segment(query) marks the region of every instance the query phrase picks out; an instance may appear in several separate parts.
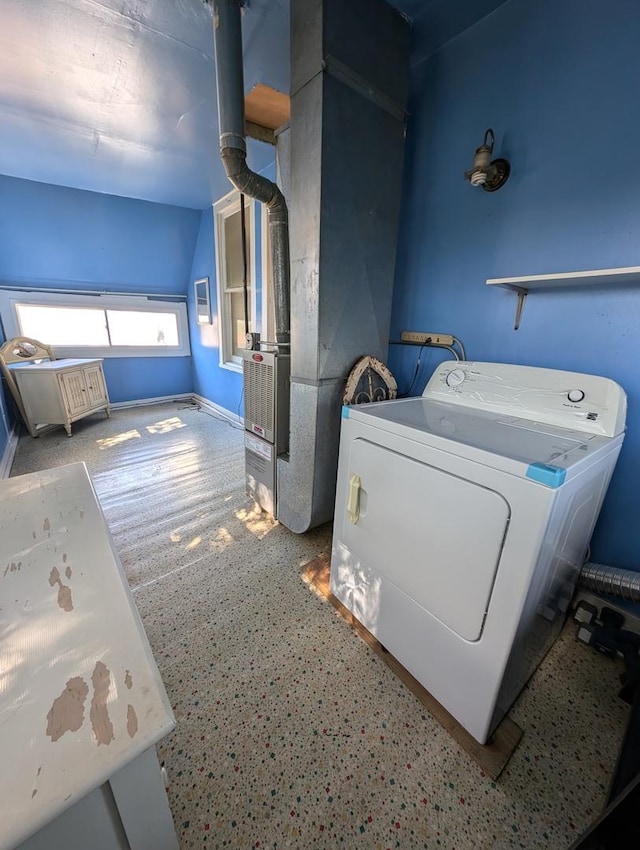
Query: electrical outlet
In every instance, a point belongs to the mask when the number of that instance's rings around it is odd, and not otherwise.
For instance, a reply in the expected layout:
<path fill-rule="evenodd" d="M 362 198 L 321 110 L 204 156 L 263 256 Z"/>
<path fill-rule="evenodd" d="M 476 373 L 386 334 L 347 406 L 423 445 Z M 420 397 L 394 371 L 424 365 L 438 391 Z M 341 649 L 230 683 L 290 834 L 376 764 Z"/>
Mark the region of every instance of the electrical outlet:
<path fill-rule="evenodd" d="M 408 331 L 401 331 L 401 341 L 438 346 L 452 346 L 455 338 L 451 335 L 446 334 Z"/>

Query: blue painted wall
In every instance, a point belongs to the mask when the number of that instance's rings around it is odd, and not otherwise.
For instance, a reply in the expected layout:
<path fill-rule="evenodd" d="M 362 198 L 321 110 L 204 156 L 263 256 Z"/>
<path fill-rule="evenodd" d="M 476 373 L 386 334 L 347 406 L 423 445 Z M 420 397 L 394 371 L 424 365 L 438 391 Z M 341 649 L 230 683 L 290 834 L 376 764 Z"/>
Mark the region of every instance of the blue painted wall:
<path fill-rule="evenodd" d="M 106 290 L 120 292 L 151 292 L 173 295 L 186 293 L 200 219 L 199 211 L 38 183 L 0 175 L 0 282 L 5 283 L 28 283 L 44 287 Z M 170 358 L 107 358 L 104 365 L 111 400 L 117 402 L 193 391 L 190 357 Z"/>
<path fill-rule="evenodd" d="M 414 36 L 412 47 L 412 58 L 417 60 L 433 52 L 489 14 L 496 8 L 509 0 L 396 0 L 392 3 L 397 6 L 411 19 Z"/>
<path fill-rule="evenodd" d="M 628 431 L 615 475 L 593 541 L 593 560 L 640 569 L 640 527 L 636 519 L 640 460 L 640 375 L 636 365 L 640 351 L 640 286 L 530 294 L 520 330 L 513 332 L 514 295 L 485 287 L 485 278 L 633 265 L 640 265 L 640 175 L 638 164 L 639 112 L 636 105 L 640 64 L 640 17 L 636 0 L 581 0 L 511 0 L 413 69 L 403 209 L 395 286 L 392 336 L 404 329 L 452 332 L 465 342 L 469 359 L 518 363 L 600 374 L 617 380 L 629 394 Z M 462 178 L 488 126 L 496 129 L 496 152 L 510 158 L 513 172 L 507 185 L 494 195 L 473 188 Z M 412 377 L 416 351 L 391 349 L 390 362 L 405 387 Z M 436 359 L 432 357 L 415 390 L 422 389 Z"/>

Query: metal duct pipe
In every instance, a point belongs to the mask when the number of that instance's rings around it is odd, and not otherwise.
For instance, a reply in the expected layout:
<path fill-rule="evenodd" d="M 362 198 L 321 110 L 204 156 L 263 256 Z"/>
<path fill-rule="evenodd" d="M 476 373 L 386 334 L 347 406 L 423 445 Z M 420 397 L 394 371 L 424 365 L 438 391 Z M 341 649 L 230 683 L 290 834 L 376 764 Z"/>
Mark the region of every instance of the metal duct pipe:
<path fill-rule="evenodd" d="M 213 0 L 213 16 L 220 150 L 221 159 L 230 182 L 242 193 L 261 202 L 267 207 L 273 272 L 276 331 L 276 341 L 281 344 L 288 344 L 290 339 L 290 281 L 288 213 L 285 198 L 276 184 L 251 170 L 246 163 L 244 96 L 240 0 Z"/>
<path fill-rule="evenodd" d="M 587 563 L 582 568 L 579 579 L 579 586 L 584 589 L 603 593 L 619 597 L 632 602 L 640 602 L 640 573 L 624 569 L 614 568 L 610 566 L 591 563 Z"/>

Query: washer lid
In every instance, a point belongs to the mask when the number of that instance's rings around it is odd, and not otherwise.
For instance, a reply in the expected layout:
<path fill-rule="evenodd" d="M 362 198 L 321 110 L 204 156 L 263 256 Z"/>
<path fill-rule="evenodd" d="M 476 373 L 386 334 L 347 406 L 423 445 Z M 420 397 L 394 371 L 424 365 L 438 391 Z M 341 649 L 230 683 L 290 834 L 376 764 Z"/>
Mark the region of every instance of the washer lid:
<path fill-rule="evenodd" d="M 391 433 L 396 433 L 456 454 L 472 458 L 473 454 L 463 447 L 469 447 L 512 462 L 511 464 L 492 462 L 485 456 L 477 459 L 554 487 L 563 483 L 570 468 L 603 447 L 612 443 L 612 439 L 560 428 L 515 417 L 508 417 L 420 398 L 414 398 L 345 408 L 345 416 L 356 421 L 362 421 Z"/>

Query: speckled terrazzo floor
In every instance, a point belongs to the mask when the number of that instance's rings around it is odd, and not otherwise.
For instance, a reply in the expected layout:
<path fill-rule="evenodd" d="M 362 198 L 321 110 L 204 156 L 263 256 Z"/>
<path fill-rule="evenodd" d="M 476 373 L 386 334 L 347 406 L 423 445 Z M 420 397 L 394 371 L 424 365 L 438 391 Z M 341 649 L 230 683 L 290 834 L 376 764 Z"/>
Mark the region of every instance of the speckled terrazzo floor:
<path fill-rule="evenodd" d="M 177 729 L 158 747 L 170 775 L 169 797 L 182 848 L 443 848 L 447 850 L 502 848 L 567 848 L 601 809 L 629 709 L 616 697 L 619 666 L 576 643 L 570 623 L 511 713 L 525 735 L 500 780 L 490 782 L 338 615 L 300 580 L 300 565 L 330 547 L 330 526 L 298 537 L 254 510 L 244 494 L 242 432 L 206 414 L 175 404 L 114 411 L 111 421 L 98 416 L 76 424 L 72 440 L 62 430 L 20 441 L 12 471 L 14 475 L 80 460 L 87 462 L 128 577 L 177 718 Z"/>

